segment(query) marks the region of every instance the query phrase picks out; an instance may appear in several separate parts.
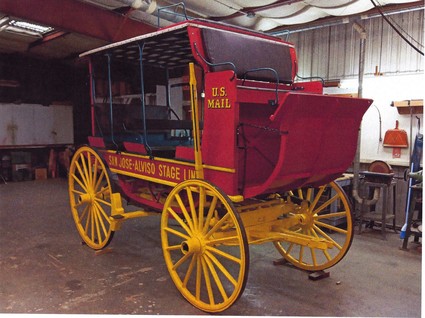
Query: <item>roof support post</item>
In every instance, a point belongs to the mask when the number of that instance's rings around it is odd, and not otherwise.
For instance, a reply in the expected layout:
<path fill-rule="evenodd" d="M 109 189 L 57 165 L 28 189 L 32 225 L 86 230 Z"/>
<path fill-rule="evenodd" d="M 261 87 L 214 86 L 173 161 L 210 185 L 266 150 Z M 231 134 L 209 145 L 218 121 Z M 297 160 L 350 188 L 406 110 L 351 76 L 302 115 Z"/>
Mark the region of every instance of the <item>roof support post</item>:
<path fill-rule="evenodd" d="M 145 43 L 146 42 L 141 42 L 143 43 L 138 43 L 139 51 L 139 59 L 140 77 L 141 83 L 140 81 L 141 89 L 141 102 L 142 112 L 141 112 L 143 124 L 143 143 L 146 151 L 150 158 L 153 159 L 152 151 L 148 143 L 147 135 L 146 114 L 145 96 L 144 83 L 144 79 L 143 58 L 143 51 Z"/>

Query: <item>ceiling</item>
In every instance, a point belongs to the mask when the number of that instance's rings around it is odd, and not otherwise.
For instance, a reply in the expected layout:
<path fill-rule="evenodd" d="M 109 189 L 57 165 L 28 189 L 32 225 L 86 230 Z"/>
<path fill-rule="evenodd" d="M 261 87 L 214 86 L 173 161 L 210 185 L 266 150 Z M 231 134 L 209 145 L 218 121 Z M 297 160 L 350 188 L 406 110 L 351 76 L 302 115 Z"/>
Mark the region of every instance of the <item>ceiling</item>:
<path fill-rule="evenodd" d="M 159 22 L 160 28 L 188 18 L 204 18 L 271 33 L 295 32 L 300 29 L 336 23 L 345 23 L 368 16 L 380 14 L 379 11 L 389 14 L 411 10 L 423 10 L 425 2 L 406 0 L 186 0 L 184 9 L 182 5 L 172 6 L 181 2 L 177 0 L 47 0 L 40 1 L 32 0 L 21 1 L 10 0 L 0 0 L 0 53 L 18 53 L 30 56 L 48 59 L 74 60 L 80 53 L 110 43 L 156 30 Z M 35 26 L 16 23 L 24 21 L 52 28 L 44 31 L 30 30 Z"/>

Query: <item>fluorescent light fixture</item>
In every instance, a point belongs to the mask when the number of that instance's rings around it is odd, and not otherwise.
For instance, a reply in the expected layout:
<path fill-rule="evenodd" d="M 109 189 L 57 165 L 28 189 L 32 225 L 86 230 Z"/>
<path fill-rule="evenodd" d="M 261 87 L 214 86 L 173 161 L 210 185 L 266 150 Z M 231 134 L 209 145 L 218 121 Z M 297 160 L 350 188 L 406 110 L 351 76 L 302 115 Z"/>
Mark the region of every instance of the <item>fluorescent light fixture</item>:
<path fill-rule="evenodd" d="M 51 27 L 44 26 L 37 24 L 24 21 L 11 20 L 10 22 L 9 20 L 9 25 L 20 28 L 22 29 L 31 31 L 36 32 L 41 34 L 45 34 L 53 30 L 53 28 Z"/>

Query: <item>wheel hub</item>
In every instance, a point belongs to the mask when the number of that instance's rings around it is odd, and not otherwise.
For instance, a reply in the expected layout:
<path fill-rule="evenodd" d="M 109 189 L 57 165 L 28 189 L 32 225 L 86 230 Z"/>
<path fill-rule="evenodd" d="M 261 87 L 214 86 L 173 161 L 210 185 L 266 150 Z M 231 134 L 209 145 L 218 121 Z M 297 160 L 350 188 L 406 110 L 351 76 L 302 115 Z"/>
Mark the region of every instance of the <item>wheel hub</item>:
<path fill-rule="evenodd" d="M 90 193 L 83 193 L 85 194 L 81 194 L 78 198 L 78 201 L 81 203 L 88 203 L 92 201 L 93 197 Z"/>
<path fill-rule="evenodd" d="M 304 200 L 300 205 L 300 212 L 299 219 L 299 223 L 303 226 L 311 227 L 313 224 L 313 218 L 312 214 L 310 210 L 310 205 L 308 201 Z"/>
<path fill-rule="evenodd" d="M 201 239 L 197 237 L 193 237 L 188 240 L 181 243 L 181 247 L 180 247 L 183 254 L 192 253 L 202 254 L 204 249 L 203 246 Z"/>

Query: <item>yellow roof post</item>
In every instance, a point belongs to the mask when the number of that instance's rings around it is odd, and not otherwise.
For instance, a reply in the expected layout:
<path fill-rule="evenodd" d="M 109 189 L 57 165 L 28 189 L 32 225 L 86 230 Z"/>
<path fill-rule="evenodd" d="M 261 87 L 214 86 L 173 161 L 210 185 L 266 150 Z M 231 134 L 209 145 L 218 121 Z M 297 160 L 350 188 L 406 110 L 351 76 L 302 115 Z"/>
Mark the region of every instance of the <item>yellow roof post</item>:
<path fill-rule="evenodd" d="M 189 81 L 191 100 L 191 108 L 193 131 L 194 144 L 195 166 L 195 170 L 196 178 L 204 179 L 204 175 L 202 163 L 202 157 L 200 145 L 200 128 L 199 126 L 200 122 L 198 110 L 197 88 L 196 85 L 197 85 L 194 67 L 194 63 L 189 63 Z"/>

